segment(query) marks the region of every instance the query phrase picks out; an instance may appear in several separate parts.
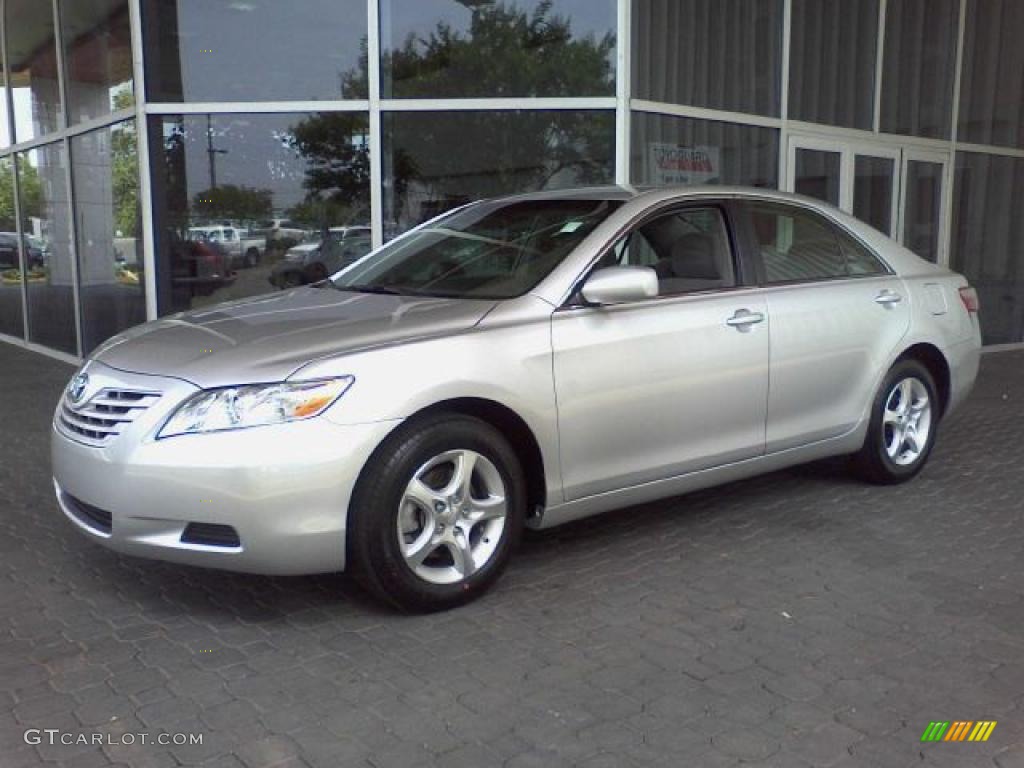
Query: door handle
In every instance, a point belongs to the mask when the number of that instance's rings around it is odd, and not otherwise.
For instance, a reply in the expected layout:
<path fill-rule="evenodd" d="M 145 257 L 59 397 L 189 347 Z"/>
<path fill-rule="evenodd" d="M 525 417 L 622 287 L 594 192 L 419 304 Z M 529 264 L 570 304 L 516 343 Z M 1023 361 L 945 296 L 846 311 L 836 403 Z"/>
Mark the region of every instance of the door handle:
<path fill-rule="evenodd" d="M 764 314 L 759 312 L 752 312 L 746 309 L 738 309 L 734 315 L 725 321 L 728 326 L 735 327 L 741 330 L 747 330 L 751 326 L 763 322 L 765 318 Z"/>
<path fill-rule="evenodd" d="M 874 301 L 883 306 L 891 306 L 900 303 L 903 297 L 899 294 L 888 290 L 884 290 L 875 297 Z"/>

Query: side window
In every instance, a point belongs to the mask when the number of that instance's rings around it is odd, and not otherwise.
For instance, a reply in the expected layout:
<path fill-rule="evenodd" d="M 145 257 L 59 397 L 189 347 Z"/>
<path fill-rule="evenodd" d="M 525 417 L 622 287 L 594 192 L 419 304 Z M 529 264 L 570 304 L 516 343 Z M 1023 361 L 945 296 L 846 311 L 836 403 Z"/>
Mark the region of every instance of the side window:
<path fill-rule="evenodd" d="M 838 234 L 840 245 L 845 258 L 850 275 L 857 276 L 887 274 L 888 270 L 878 258 L 862 244 L 845 232 L 840 230 Z"/>
<path fill-rule="evenodd" d="M 736 286 L 736 273 L 723 214 L 718 208 L 688 208 L 659 216 L 643 224 L 622 238 L 597 266 L 632 265 L 651 267 L 657 273 L 659 281 L 659 295 L 663 296 L 732 287 Z"/>
<path fill-rule="evenodd" d="M 826 279 L 848 276 L 846 265 L 834 228 L 812 214 L 795 208 L 769 204 L 756 203 L 749 205 L 750 218 L 759 247 L 768 283 L 777 283 Z"/>

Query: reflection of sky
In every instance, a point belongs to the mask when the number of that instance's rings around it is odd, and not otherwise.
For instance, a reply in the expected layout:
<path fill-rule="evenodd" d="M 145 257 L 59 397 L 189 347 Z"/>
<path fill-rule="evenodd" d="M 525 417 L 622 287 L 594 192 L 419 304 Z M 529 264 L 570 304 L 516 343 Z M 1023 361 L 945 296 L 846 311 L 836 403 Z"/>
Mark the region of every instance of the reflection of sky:
<path fill-rule="evenodd" d="M 215 160 L 218 185 L 232 184 L 254 188 L 272 189 L 275 212 L 280 212 L 300 202 L 305 196 L 303 185 L 307 163 L 282 141 L 291 127 L 306 116 L 292 114 L 266 115 L 231 115 L 215 116 L 212 121 L 214 149 L 227 150 L 227 154 L 217 154 Z M 205 115 L 185 117 L 187 190 L 189 199 L 210 188 L 210 163 L 207 151 L 207 120 Z"/>
<path fill-rule="evenodd" d="M 12 94 L 14 106 L 15 124 L 15 137 L 22 141 L 35 137 L 36 131 L 32 116 L 32 98 L 31 89 L 27 87 L 12 88 Z M 3 106 L 4 114 L 6 114 L 6 102 Z"/>
<path fill-rule="evenodd" d="M 179 45 L 186 97 L 190 100 L 254 100 L 340 98 L 340 74 L 357 66 L 361 42 L 367 32 L 365 0 L 178 0 Z"/>
<path fill-rule="evenodd" d="M 422 36 L 434 29 L 438 22 L 445 22 L 460 31 L 467 31 L 472 15 L 471 10 L 456 0 L 381 0 L 382 32 L 382 49 L 399 46 L 410 33 Z M 598 40 L 609 32 L 616 33 L 616 0 L 555 0 L 552 15 L 569 18 L 574 35 L 579 39 L 592 32 Z M 513 6 L 531 13 L 540 4 L 540 0 L 506 0 L 506 6 Z"/>

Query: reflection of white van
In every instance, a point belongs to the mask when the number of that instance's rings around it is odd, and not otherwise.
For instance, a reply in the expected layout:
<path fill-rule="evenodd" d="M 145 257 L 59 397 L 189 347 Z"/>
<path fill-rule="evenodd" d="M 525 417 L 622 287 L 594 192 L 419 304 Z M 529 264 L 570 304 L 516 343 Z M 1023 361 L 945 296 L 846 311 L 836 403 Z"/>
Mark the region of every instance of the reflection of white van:
<path fill-rule="evenodd" d="M 188 239 L 216 244 L 230 258 L 232 266 L 254 267 L 259 263 L 266 242 L 260 239 L 249 237 L 249 230 L 231 226 L 218 225 L 214 226 L 192 227 L 188 229 Z"/>
<path fill-rule="evenodd" d="M 297 242 L 303 241 L 307 235 L 306 231 L 289 219 L 273 219 L 268 226 L 267 239 L 275 241 L 290 240 Z"/>

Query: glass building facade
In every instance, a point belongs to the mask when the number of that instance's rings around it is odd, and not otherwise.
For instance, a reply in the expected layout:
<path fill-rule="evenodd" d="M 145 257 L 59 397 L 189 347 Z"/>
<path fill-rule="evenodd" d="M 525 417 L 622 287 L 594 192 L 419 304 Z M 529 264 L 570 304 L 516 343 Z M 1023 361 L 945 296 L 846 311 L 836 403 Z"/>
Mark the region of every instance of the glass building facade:
<path fill-rule="evenodd" d="M 1016 0 L 290 0 L 0 0 L 0 339 L 79 358 L 125 327 L 170 313 L 268 292 L 319 278 L 326 267 L 291 269 L 307 245 L 357 255 L 440 212 L 480 197 L 530 190 L 610 183 L 648 185 L 727 183 L 793 190 L 832 202 L 891 235 L 921 255 L 964 272 L 981 293 L 986 344 L 1024 342 L 1024 46 L 1024 4 Z"/>

